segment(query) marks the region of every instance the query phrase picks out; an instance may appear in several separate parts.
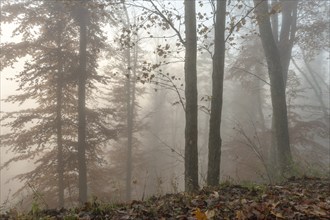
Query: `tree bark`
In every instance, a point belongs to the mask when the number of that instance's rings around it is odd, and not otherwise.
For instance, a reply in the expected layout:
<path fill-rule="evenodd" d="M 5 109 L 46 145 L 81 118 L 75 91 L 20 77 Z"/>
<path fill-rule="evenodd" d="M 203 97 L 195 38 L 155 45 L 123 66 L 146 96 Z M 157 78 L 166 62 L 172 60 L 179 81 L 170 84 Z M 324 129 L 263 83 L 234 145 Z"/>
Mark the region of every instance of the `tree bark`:
<path fill-rule="evenodd" d="M 262 81 L 258 80 L 256 80 L 253 88 L 258 88 L 255 95 L 256 95 L 256 110 L 257 116 L 256 118 L 258 122 L 259 120 L 260 126 L 260 130 L 263 132 L 267 131 L 266 130 L 266 124 L 264 115 L 263 110 L 263 98 L 264 94 L 263 93 L 262 88 L 264 84 Z M 260 65 L 256 65 L 255 68 L 255 72 L 257 73 L 262 72 L 261 67 Z"/>
<path fill-rule="evenodd" d="M 198 141 L 198 124 L 197 119 L 198 115 L 197 100 L 197 69 L 196 65 L 197 61 L 197 43 L 196 20 L 196 10 L 195 1 L 186 0 L 184 1 L 185 7 L 185 24 L 186 40 L 185 45 L 186 49 L 185 56 L 185 86 L 186 108 L 186 112 L 185 116 L 186 120 L 185 125 L 185 191 L 189 192 L 194 191 L 198 189 Z"/>
<path fill-rule="evenodd" d="M 127 104 L 126 102 L 127 108 L 127 151 L 126 172 L 126 199 L 128 202 L 131 198 L 131 192 L 132 172 L 132 139 L 133 133 L 132 135 L 133 127 L 133 117 L 132 113 L 133 103 L 133 95 L 131 92 L 132 90 L 130 81 L 132 77 L 131 76 L 131 69 L 130 71 L 131 65 L 131 50 L 127 48 L 128 68 L 128 76 L 126 80 L 126 98 Z"/>
<path fill-rule="evenodd" d="M 86 69 L 87 63 L 87 53 L 86 49 L 87 45 L 87 10 L 84 6 L 85 0 L 81 0 L 81 5 L 79 9 L 79 21 L 80 35 L 79 58 L 79 67 L 78 90 L 78 156 L 79 178 L 79 202 L 83 203 L 87 202 L 87 176 L 86 153 L 86 85 L 87 73 Z"/>
<path fill-rule="evenodd" d="M 271 15 L 271 20 L 272 30 L 274 38 L 274 39 L 276 43 L 277 44 L 279 40 L 278 33 L 278 13 L 275 12 L 275 13 Z M 271 7 L 274 8 L 279 4 L 278 0 L 271 0 Z"/>
<path fill-rule="evenodd" d="M 281 63 L 283 71 L 284 83 L 285 88 L 286 86 L 287 78 L 291 57 L 296 31 L 297 14 L 297 10 L 298 0 L 289 0 L 291 1 L 285 0 L 281 0 L 282 10 L 282 15 L 281 28 L 278 45 L 280 55 L 281 59 Z"/>
<path fill-rule="evenodd" d="M 127 151 L 126 172 L 126 199 L 127 201 L 131 200 L 131 193 L 132 171 L 132 139 L 133 133 L 132 135 L 133 127 L 133 111 L 132 113 L 133 105 L 133 97 L 131 85 L 132 74 L 131 73 L 132 64 L 131 59 L 131 50 L 129 45 L 126 51 L 127 65 L 127 69 L 126 90 L 126 96 L 127 118 Z M 127 21 L 127 25 L 125 26 L 129 27 L 130 25 L 128 12 L 125 6 L 125 4 L 123 4 Z"/>
<path fill-rule="evenodd" d="M 58 53 L 57 57 L 58 61 L 57 78 L 56 93 L 56 115 L 57 149 L 57 157 L 58 187 L 58 206 L 60 207 L 64 207 L 64 162 L 63 157 L 62 124 L 62 105 L 63 83 L 63 62 L 61 54 L 61 48 L 63 28 L 62 21 L 58 20 L 58 40 L 57 45 L 58 49 Z"/>
<path fill-rule="evenodd" d="M 214 44 L 215 44 L 213 60 L 212 85 L 212 89 L 211 110 L 210 118 L 209 141 L 208 146 L 209 150 L 208 155 L 208 165 L 207 184 L 211 186 L 215 186 L 219 184 L 220 174 L 221 148 L 222 143 L 220 131 L 221 129 L 221 119 L 223 100 L 223 82 L 224 78 L 225 44 L 225 34 L 226 12 L 226 0 L 217 1 L 216 17 L 215 30 L 215 37 Z"/>
<path fill-rule="evenodd" d="M 278 158 L 280 173 L 282 177 L 290 170 L 292 164 L 292 160 L 289 137 L 288 124 L 287 111 L 285 91 L 285 86 L 283 70 L 279 51 L 273 36 L 270 21 L 268 10 L 268 4 L 266 0 L 254 0 L 255 5 L 257 6 L 255 12 L 257 16 L 261 40 L 266 58 L 268 67 L 268 71 L 270 79 L 271 89 L 271 96 L 273 111 L 273 120 L 274 124 L 276 141 L 278 146 Z"/>
<path fill-rule="evenodd" d="M 297 14 L 297 10 L 298 0 L 289 0 L 291 1 L 283 0 L 272 0 L 271 8 L 279 8 L 275 6 L 279 4 L 282 12 L 281 21 L 281 29 L 279 30 L 278 12 L 274 12 L 271 17 L 273 34 L 276 43 L 278 47 L 279 52 L 281 59 L 281 64 L 283 72 L 284 88 L 286 88 L 286 85 L 291 56 L 296 30 Z M 273 115 L 271 128 L 272 130 L 271 146 L 269 154 L 270 154 L 269 158 L 271 168 L 273 172 L 272 173 L 276 175 L 273 171 L 276 171 L 279 164 L 278 149 L 278 145 L 276 137 L 274 121 L 274 117 Z"/>
<path fill-rule="evenodd" d="M 278 165 L 277 164 L 278 159 L 277 158 L 277 143 L 275 130 L 274 123 L 274 117 L 272 117 L 271 130 L 271 140 L 269 152 L 269 167 L 271 171 L 272 178 L 273 180 L 276 175 L 276 169 Z M 278 45 L 279 39 L 279 17 L 277 12 L 275 12 L 275 13 L 271 15 L 271 21 L 272 31 L 275 43 Z M 271 7 L 274 8 L 279 4 L 278 0 L 271 0 Z"/>

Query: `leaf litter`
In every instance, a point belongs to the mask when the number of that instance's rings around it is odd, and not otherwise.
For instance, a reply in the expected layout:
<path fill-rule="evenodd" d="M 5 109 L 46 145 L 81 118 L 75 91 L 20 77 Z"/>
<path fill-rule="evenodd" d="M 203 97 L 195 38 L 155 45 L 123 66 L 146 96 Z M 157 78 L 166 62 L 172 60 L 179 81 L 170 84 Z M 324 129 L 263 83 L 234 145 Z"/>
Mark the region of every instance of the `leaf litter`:
<path fill-rule="evenodd" d="M 109 219 L 128 220 L 132 219 L 141 220 L 157 219 L 164 220 L 212 220 L 223 219 L 227 220 L 235 219 L 239 220 L 254 219 L 268 219 L 272 220 L 291 219 L 303 220 L 324 219 L 330 219 L 330 179 L 304 177 L 302 178 L 291 178 L 282 184 L 276 185 L 257 185 L 247 186 L 231 184 L 222 184 L 218 187 L 206 187 L 194 194 L 185 193 L 169 194 L 162 196 L 154 196 L 145 201 L 133 201 L 127 204 L 108 204 L 95 201 L 78 208 L 70 210 L 64 209 L 41 210 L 38 214 L 38 219 L 56 219 L 89 220 L 93 219 L 98 220 L 105 220 Z M 31 213 L 19 216 L 9 212 L 0 215 L 0 220 L 19 219 L 37 219 Z"/>

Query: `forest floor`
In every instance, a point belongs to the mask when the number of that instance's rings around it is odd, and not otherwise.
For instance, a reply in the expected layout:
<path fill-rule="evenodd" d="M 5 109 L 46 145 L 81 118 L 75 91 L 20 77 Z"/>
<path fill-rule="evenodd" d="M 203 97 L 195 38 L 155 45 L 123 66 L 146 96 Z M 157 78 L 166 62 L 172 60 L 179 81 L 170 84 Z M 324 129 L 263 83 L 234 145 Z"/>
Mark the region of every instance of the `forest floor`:
<path fill-rule="evenodd" d="M 211 187 L 201 189 L 198 193 L 194 194 L 183 193 L 173 194 L 169 194 L 158 197 L 153 197 L 145 201 L 133 201 L 128 204 L 106 204 L 97 202 L 87 203 L 82 207 L 71 210 L 62 209 L 58 210 L 35 210 L 25 215 L 9 212 L 0 215 L 0 220 L 17 219 L 44 219 L 83 220 L 96 219 L 116 219 L 120 220 L 137 219 L 159 219 L 188 220 L 235 219 L 239 220 L 250 219 L 295 219 L 299 220 L 308 219 L 330 219 L 330 179 L 325 179 L 304 177 L 302 178 L 292 178 L 282 184 L 276 185 L 257 185 L 253 184 L 239 185 L 227 183 L 222 184 L 218 187 L 211 188 Z"/>

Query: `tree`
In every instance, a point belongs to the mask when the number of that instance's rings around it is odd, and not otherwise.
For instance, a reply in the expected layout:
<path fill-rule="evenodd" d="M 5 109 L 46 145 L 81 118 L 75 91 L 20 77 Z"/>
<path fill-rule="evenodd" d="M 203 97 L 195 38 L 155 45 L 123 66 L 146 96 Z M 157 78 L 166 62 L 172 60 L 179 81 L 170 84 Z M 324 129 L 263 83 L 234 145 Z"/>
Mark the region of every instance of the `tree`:
<path fill-rule="evenodd" d="M 155 10 L 151 10 L 142 6 L 139 6 L 146 10 L 146 14 L 150 14 L 148 17 L 150 23 L 145 22 L 147 29 L 154 25 L 159 25 L 164 30 L 170 29 L 174 31 L 174 36 L 178 36 L 177 49 L 176 53 L 180 53 L 180 48 L 183 44 L 185 51 L 184 67 L 185 83 L 185 99 L 186 103 L 185 108 L 185 163 L 184 167 L 185 171 L 185 191 L 193 191 L 198 189 L 198 122 L 197 77 L 197 40 L 196 17 L 196 1 L 184 0 L 184 14 L 186 39 L 184 40 L 180 33 L 180 29 L 175 27 L 174 20 L 181 21 L 182 15 L 173 13 L 162 5 L 163 10 L 158 8 L 152 0 L 147 1 L 151 3 Z M 166 44 L 164 47 L 158 46 L 157 51 L 158 55 L 166 59 L 169 53 L 170 45 Z M 149 65 L 149 68 L 145 68 L 146 76 L 149 80 L 155 77 L 155 75 L 149 73 L 162 65 L 156 64 L 154 65 Z M 171 86 L 176 87 L 174 89 L 178 95 L 179 93 L 177 87 L 170 81 Z M 180 104 L 184 107 L 183 100 L 179 94 Z M 148 32 L 151 38 L 155 37 Z M 170 78 L 176 79 L 175 75 Z M 156 14 L 155 17 L 151 15 Z M 166 61 L 165 64 L 169 64 Z"/>
<path fill-rule="evenodd" d="M 16 79 L 19 83 L 19 90 L 22 94 L 11 96 L 6 100 L 15 103 L 19 102 L 23 103 L 31 99 L 35 101 L 38 107 L 9 113 L 4 117 L 4 120 L 9 119 L 7 126 L 12 128 L 19 127 L 20 129 L 16 130 L 12 129 L 12 133 L 7 134 L 2 137 L 6 146 L 10 146 L 17 155 L 5 165 L 24 158 L 32 158 L 48 151 L 45 143 L 58 145 L 50 152 L 46 153 L 44 162 L 42 159 L 38 160 L 42 165 L 36 167 L 35 171 L 40 173 L 36 174 L 33 172 L 28 173 L 31 184 L 43 174 L 39 168 L 43 167 L 46 172 L 54 168 L 52 172 L 57 174 L 57 186 L 58 206 L 64 206 L 64 174 L 65 158 L 64 148 L 69 148 L 68 140 L 72 133 L 62 134 L 62 130 L 71 130 L 71 125 L 62 126 L 62 118 L 70 118 L 73 112 L 67 112 L 63 113 L 62 109 L 68 109 L 72 108 L 72 96 L 68 95 L 75 90 L 64 83 L 64 71 L 67 75 L 72 72 L 72 68 L 68 64 L 74 62 L 76 57 L 72 50 L 73 42 L 64 32 L 65 24 L 72 25 L 72 19 L 68 16 L 64 16 L 66 11 L 63 4 L 58 1 L 47 2 L 29 3 L 21 7 L 25 3 L 7 4 L 2 8 L 4 12 L 10 12 L 3 17 L 5 22 L 12 22 L 16 15 L 21 14 L 23 19 L 19 20 L 19 25 L 17 31 L 23 30 L 24 37 L 22 42 L 2 45 L 2 54 L 3 67 L 15 62 L 17 58 L 26 56 L 28 54 L 32 56 L 34 60 L 26 63 L 24 71 L 19 74 Z M 34 26 L 40 25 L 44 27 L 39 35 L 34 38 L 31 30 Z M 7 142 L 10 139 L 15 140 L 16 147 L 11 147 L 11 141 Z M 40 8 L 40 14 L 33 14 L 35 8 Z M 22 158 L 23 148 L 27 149 L 27 154 Z M 52 164 L 57 165 L 56 170 L 48 161 L 56 161 Z M 55 128 L 56 139 L 51 132 L 55 131 L 50 128 Z M 20 174 L 19 178 L 22 180 L 26 177 Z M 39 122 L 34 126 L 29 125 L 29 123 L 34 123 Z M 53 186 L 49 187 L 50 191 L 54 190 Z M 5 56 L 10 52 L 13 56 Z M 48 21 L 45 17 L 51 17 Z M 57 109 L 53 113 L 51 109 Z M 42 188 L 44 184 L 38 185 Z M 45 186 L 48 182 L 49 181 L 45 181 Z M 66 60 L 62 59 L 66 56 Z M 32 138 L 37 140 L 30 140 Z"/>
<path fill-rule="evenodd" d="M 13 3 L 8 1 L 2 6 L 2 22 L 10 22 L 17 21 L 18 27 L 15 34 L 22 33 L 22 42 L 17 42 L 1 45 L 1 69 L 15 63 L 20 58 L 28 55 L 32 57 L 26 61 L 23 71 L 12 77 L 19 83 L 18 94 L 7 97 L 6 101 L 18 104 L 22 104 L 32 100 L 35 105 L 28 108 L 23 107 L 16 111 L 6 113 L 1 120 L 7 122 L 3 125 L 11 130 L 1 136 L 3 146 L 14 152 L 15 156 L 6 162 L 2 168 L 8 166 L 14 162 L 29 159 L 35 162 L 33 169 L 29 172 L 14 177 L 23 182 L 27 182 L 38 187 L 41 192 L 47 193 L 48 201 L 50 206 L 62 206 L 61 195 L 64 190 L 70 193 L 63 196 L 66 202 L 70 196 L 73 201 L 77 201 L 76 192 L 78 179 L 77 174 L 78 167 L 77 154 L 77 83 L 79 56 L 79 42 L 75 36 L 79 35 L 76 21 L 77 11 L 77 2 L 67 3 L 56 1 L 34 1 Z M 107 127 L 107 119 L 112 113 L 111 109 L 94 108 L 86 107 L 86 118 L 88 125 L 86 132 L 86 140 L 87 144 L 86 153 L 89 166 L 94 168 L 102 166 L 102 147 L 107 141 L 116 137 L 116 131 L 121 127 Z M 99 48 L 106 48 L 105 39 L 99 25 L 101 21 L 109 21 L 109 15 L 97 6 L 92 12 L 100 16 L 93 16 L 89 21 L 88 61 L 87 65 L 88 73 L 86 91 L 87 97 L 86 102 L 90 103 L 95 100 L 96 85 L 106 84 L 106 80 L 96 72 L 100 52 Z M 89 186 L 97 183 L 98 178 L 91 178 L 88 182 Z M 55 173 L 54 178 L 49 178 L 49 173 Z M 26 189 L 28 185 L 24 185 L 18 192 Z M 64 186 L 60 187 L 62 180 L 62 171 Z M 39 31 L 35 32 L 35 27 L 40 27 Z M 88 174 L 92 175 L 91 169 Z M 35 13 L 36 9 L 40 13 Z"/>
<path fill-rule="evenodd" d="M 195 1 L 186 0 L 184 1 L 185 7 L 185 31 L 186 35 L 185 48 L 185 65 L 184 69 L 185 73 L 185 88 L 186 108 L 186 112 L 185 119 L 186 117 L 185 136 L 185 190 L 189 192 L 193 191 L 198 189 L 198 152 L 197 147 L 198 127 L 197 116 L 198 118 L 197 95 L 197 42 L 195 8 Z"/>
<path fill-rule="evenodd" d="M 298 0 L 294 0 L 286 1 L 282 0 L 278 1 L 277 0 L 273 0 L 272 4 L 273 4 L 271 13 L 272 13 L 271 19 L 272 21 L 272 30 L 275 42 L 277 43 L 281 59 L 281 64 L 283 69 L 283 73 L 284 85 L 286 85 L 287 78 L 291 57 L 292 49 L 295 41 L 295 37 L 297 29 L 297 20 Z M 281 25 L 280 32 L 278 27 L 279 25 L 278 20 L 279 22 L 278 15 L 279 10 L 281 10 L 282 14 L 281 19 Z M 278 9 L 279 7 L 282 9 Z"/>
<path fill-rule="evenodd" d="M 272 0 L 271 5 L 272 6 L 270 14 L 271 14 L 271 22 L 274 39 L 278 47 L 279 52 L 281 59 L 281 63 L 283 71 L 284 88 L 286 88 L 287 79 L 293 45 L 294 45 L 297 28 L 297 10 L 298 0 L 285 1 L 281 0 Z M 274 171 L 275 171 L 280 162 L 279 161 L 278 148 L 279 148 L 276 137 L 275 132 L 274 118 L 273 117 L 272 125 L 272 129 L 273 133 L 272 138 L 272 146 L 270 150 L 270 163 Z M 280 10 L 282 13 L 281 20 L 278 18 Z M 280 23 L 281 28 L 278 27 Z"/>
<path fill-rule="evenodd" d="M 220 130 L 222 109 L 223 99 L 222 100 L 223 92 L 224 69 L 225 57 L 225 35 L 226 13 L 226 0 L 217 1 L 216 18 L 215 28 L 214 49 L 213 61 L 212 84 L 211 112 L 210 117 L 209 142 L 208 144 L 209 148 L 207 181 L 208 185 L 215 186 L 219 184 L 220 169 L 221 149 L 221 137 Z"/>
<path fill-rule="evenodd" d="M 145 91 L 141 86 L 137 85 L 141 72 L 141 61 L 145 53 L 140 46 L 139 31 L 133 28 L 138 26 L 135 15 L 131 17 L 131 14 L 135 14 L 134 7 L 131 11 L 127 6 L 127 2 L 122 2 L 122 6 L 121 10 L 117 12 L 117 17 L 122 21 L 112 28 L 116 31 L 114 38 L 115 44 L 108 50 L 106 58 L 107 62 L 106 71 L 107 77 L 111 78 L 111 83 L 107 88 L 103 100 L 107 107 L 113 111 L 112 120 L 109 120 L 109 124 L 115 123 L 120 123 L 121 129 L 117 129 L 118 137 L 115 142 L 109 143 L 109 148 L 107 152 L 107 156 L 109 163 L 100 173 L 107 173 L 111 174 L 108 180 L 111 184 L 111 188 L 107 187 L 104 191 L 103 197 L 107 195 L 111 200 L 122 201 L 128 201 L 132 199 L 132 192 L 135 192 L 135 198 L 141 190 L 142 186 L 145 168 L 145 149 L 141 149 L 141 140 L 137 136 L 144 131 L 145 127 L 139 119 L 139 109 L 135 107 L 140 105 L 136 97 L 142 96 Z"/>
<path fill-rule="evenodd" d="M 87 55 L 86 51 L 87 43 L 87 32 L 89 12 L 85 7 L 86 0 L 81 0 L 81 5 L 79 5 L 79 9 L 78 20 L 80 30 L 79 35 L 79 65 L 78 88 L 78 150 L 79 184 L 79 201 L 83 203 L 87 202 L 87 176 L 86 153 L 86 83 L 87 75 L 86 70 L 87 62 Z"/>
<path fill-rule="evenodd" d="M 231 118 L 237 122 L 233 125 L 235 133 L 227 145 L 231 146 L 230 155 L 235 154 L 239 159 L 239 163 L 248 165 L 244 168 L 238 169 L 237 174 L 240 178 L 264 178 L 271 183 L 273 181 L 269 163 L 268 153 L 269 151 L 271 133 L 268 127 L 269 122 L 267 117 L 269 110 L 267 101 L 268 93 L 270 86 L 267 74 L 267 69 L 265 64 L 265 58 L 259 36 L 255 35 L 244 36 L 244 49 L 240 50 L 238 55 L 235 55 L 235 61 L 230 65 L 230 69 L 226 79 L 232 79 L 236 86 L 227 93 L 232 94 L 231 101 L 234 105 L 227 106 L 230 110 Z M 262 172 L 259 172 L 260 165 L 263 167 Z M 256 174 L 259 176 L 254 176 Z"/>
<path fill-rule="evenodd" d="M 59 207 L 64 207 L 64 175 L 63 146 L 62 123 L 62 111 L 63 87 L 64 76 L 63 69 L 63 59 L 61 55 L 62 45 L 62 34 L 64 30 L 63 28 L 64 26 L 61 20 L 57 20 L 57 28 L 58 34 L 57 32 L 58 39 L 57 44 L 58 52 L 57 56 L 58 62 L 57 74 L 56 91 L 56 121 L 57 143 L 57 158 L 58 166 L 57 170 L 58 176 L 58 203 Z M 58 3 L 58 15 L 62 16 L 61 12 L 63 11 L 63 5 Z"/>
<path fill-rule="evenodd" d="M 135 81 L 136 83 L 137 73 L 138 45 L 136 45 L 136 39 L 128 38 L 133 41 L 133 47 L 131 42 L 127 42 L 126 48 L 125 50 L 127 62 L 126 85 L 126 103 L 127 119 L 126 117 L 127 123 L 127 148 L 126 171 L 126 199 L 127 201 L 131 200 L 131 194 L 132 188 L 131 190 L 132 178 L 132 154 L 133 140 L 134 116 L 136 88 Z M 126 23 L 124 29 L 129 30 L 131 26 L 130 18 L 125 4 L 123 4 L 124 11 L 126 20 Z"/>
<path fill-rule="evenodd" d="M 292 165 L 292 160 L 289 137 L 288 124 L 287 111 L 285 89 L 285 83 L 282 64 L 280 54 L 273 35 L 268 11 L 268 5 L 267 1 L 263 0 L 253 0 L 256 7 L 255 12 L 257 19 L 259 28 L 260 36 L 262 43 L 267 62 L 268 68 L 268 72 L 270 80 L 271 92 L 271 98 L 273 110 L 273 120 L 275 131 L 276 142 L 278 147 L 278 157 L 280 173 L 282 177 L 291 169 Z"/>

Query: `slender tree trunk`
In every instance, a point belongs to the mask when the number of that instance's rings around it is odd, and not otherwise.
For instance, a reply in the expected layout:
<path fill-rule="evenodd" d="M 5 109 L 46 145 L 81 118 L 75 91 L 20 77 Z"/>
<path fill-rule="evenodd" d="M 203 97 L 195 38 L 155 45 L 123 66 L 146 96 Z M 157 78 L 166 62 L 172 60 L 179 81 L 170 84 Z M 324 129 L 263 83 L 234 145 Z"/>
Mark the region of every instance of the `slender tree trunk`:
<path fill-rule="evenodd" d="M 272 115 L 271 128 L 271 140 L 269 152 L 269 167 L 271 174 L 273 180 L 277 179 L 278 175 L 279 175 L 278 169 L 279 165 L 278 156 L 278 148 L 276 132 L 275 125 L 275 119 L 274 115 Z"/>
<path fill-rule="evenodd" d="M 272 115 L 271 130 L 271 141 L 269 151 L 269 156 L 268 154 L 269 160 L 269 168 L 271 172 L 272 178 L 273 180 L 276 175 L 277 165 L 278 167 L 277 160 L 277 145 L 276 134 L 274 124 L 274 118 Z M 275 43 L 278 45 L 279 39 L 279 24 L 278 17 L 279 17 L 277 12 L 275 12 L 275 13 L 271 15 L 271 21 L 272 31 Z M 274 8 L 279 4 L 278 0 L 272 0 L 271 3 L 271 7 Z"/>
<path fill-rule="evenodd" d="M 279 40 L 278 33 L 279 28 L 278 25 L 279 25 L 278 20 L 278 14 L 276 11 L 275 13 L 271 15 L 271 20 L 272 30 L 274 38 L 274 39 L 276 43 L 277 44 Z M 278 0 L 271 0 L 271 6 L 272 8 L 276 8 L 277 4 L 279 4 Z"/>
<path fill-rule="evenodd" d="M 209 150 L 208 159 L 208 165 L 207 184 L 213 186 L 219 185 L 220 173 L 221 149 L 222 142 L 220 131 L 221 123 L 221 119 L 223 100 L 223 82 L 224 78 L 225 44 L 225 34 L 226 12 L 226 0 L 222 0 L 217 2 L 216 18 L 215 31 L 215 46 L 213 60 L 212 85 L 211 113 L 210 116 L 209 142 L 208 146 Z"/>
<path fill-rule="evenodd" d="M 131 72 L 131 50 L 127 48 L 128 70 L 128 75 L 126 83 L 126 91 L 127 111 L 127 153 L 126 178 L 126 200 L 130 201 L 131 197 L 131 192 L 132 172 L 132 138 L 133 116 L 131 110 L 133 107 L 131 90 L 131 77 L 132 79 Z"/>
<path fill-rule="evenodd" d="M 135 109 L 136 83 L 135 84 L 136 76 L 137 65 L 138 53 L 138 48 L 136 45 L 134 48 L 134 58 L 132 70 L 131 84 L 130 94 L 130 103 L 128 123 L 128 137 L 130 148 L 129 156 L 130 160 L 130 173 L 132 173 L 132 167 L 133 169 L 132 162 L 132 155 L 133 141 L 132 143 L 133 138 L 134 118 L 135 118 L 134 113 Z M 130 194 L 129 199 L 131 199 L 131 191 Z M 131 184 L 132 180 L 130 183 Z"/>
<path fill-rule="evenodd" d="M 63 78 L 61 73 L 58 74 L 60 74 L 58 78 L 57 85 L 57 102 L 56 106 L 57 110 L 56 109 L 57 119 L 56 125 L 57 127 L 57 145 L 58 149 L 57 156 L 57 161 L 58 165 L 57 169 L 58 175 L 58 204 L 59 207 L 64 207 L 64 166 L 63 153 L 62 132 L 62 84 Z"/>
<path fill-rule="evenodd" d="M 198 189 L 198 124 L 197 119 L 198 115 L 197 100 L 197 69 L 196 65 L 197 61 L 197 43 L 196 20 L 196 10 L 195 1 L 187 0 L 184 1 L 185 7 L 185 24 L 186 40 L 185 45 L 186 49 L 185 56 L 185 86 L 186 108 L 186 112 L 185 116 L 186 120 L 185 129 L 185 191 L 189 192 L 194 191 Z"/>
<path fill-rule="evenodd" d="M 268 67 L 268 71 L 270 79 L 271 89 L 271 97 L 273 109 L 273 120 L 278 148 L 278 157 L 280 172 L 281 176 L 285 175 L 287 171 L 291 170 L 292 160 L 289 138 L 288 124 L 287 111 L 285 91 L 285 87 L 283 71 L 282 64 L 280 58 L 280 54 L 273 36 L 268 12 L 268 6 L 267 1 L 263 0 L 254 0 L 254 2 L 257 7 L 255 11 L 257 18 L 259 27 L 260 35 L 266 58 Z"/>
<path fill-rule="evenodd" d="M 282 10 L 282 17 L 281 26 L 280 37 L 278 45 L 280 55 L 281 59 L 281 63 L 283 71 L 284 83 L 285 88 L 286 86 L 287 78 L 291 57 L 296 31 L 297 14 L 297 10 L 298 0 L 289 0 L 291 1 L 285 0 L 281 0 Z"/>
<path fill-rule="evenodd" d="M 126 93 L 127 109 L 127 151 L 126 174 L 126 199 L 127 201 L 131 200 L 131 196 L 132 172 L 132 158 L 133 138 L 134 116 L 135 94 L 135 89 L 136 72 L 138 55 L 137 46 L 134 46 L 133 55 L 133 63 L 132 60 L 132 54 L 131 49 L 129 46 L 126 53 L 128 69 L 128 75 L 126 83 L 126 87 L 127 95 Z M 125 3 L 123 6 L 124 8 L 127 21 L 127 27 L 131 26 L 130 25 L 130 20 L 126 6 L 125 7 Z"/>
<path fill-rule="evenodd" d="M 58 40 L 57 45 L 58 49 L 58 53 L 57 57 L 58 61 L 57 80 L 56 95 L 56 117 L 57 139 L 57 159 L 58 185 L 58 206 L 60 207 L 64 207 L 64 167 L 63 154 L 62 131 L 62 105 L 63 83 L 63 63 L 61 53 L 61 46 L 62 38 L 61 38 L 63 30 L 61 21 L 59 19 L 58 24 Z"/>
<path fill-rule="evenodd" d="M 255 84 L 255 88 L 258 88 L 258 90 L 256 93 L 256 101 L 257 115 L 257 119 L 260 123 L 260 128 L 262 132 L 266 131 L 266 126 L 265 119 L 263 111 L 263 93 L 262 88 L 264 84 L 264 83 L 259 80 L 256 80 Z M 259 64 L 255 68 L 255 72 L 258 73 L 262 71 Z"/>
<path fill-rule="evenodd" d="M 79 58 L 79 67 L 78 90 L 78 156 L 79 178 L 79 201 L 83 203 L 87 202 L 87 176 L 86 153 L 86 82 L 87 74 L 86 70 L 87 62 L 87 53 L 86 49 L 87 45 L 87 10 L 84 4 L 85 0 L 81 0 L 81 5 L 79 9 L 79 21 L 80 35 Z"/>

